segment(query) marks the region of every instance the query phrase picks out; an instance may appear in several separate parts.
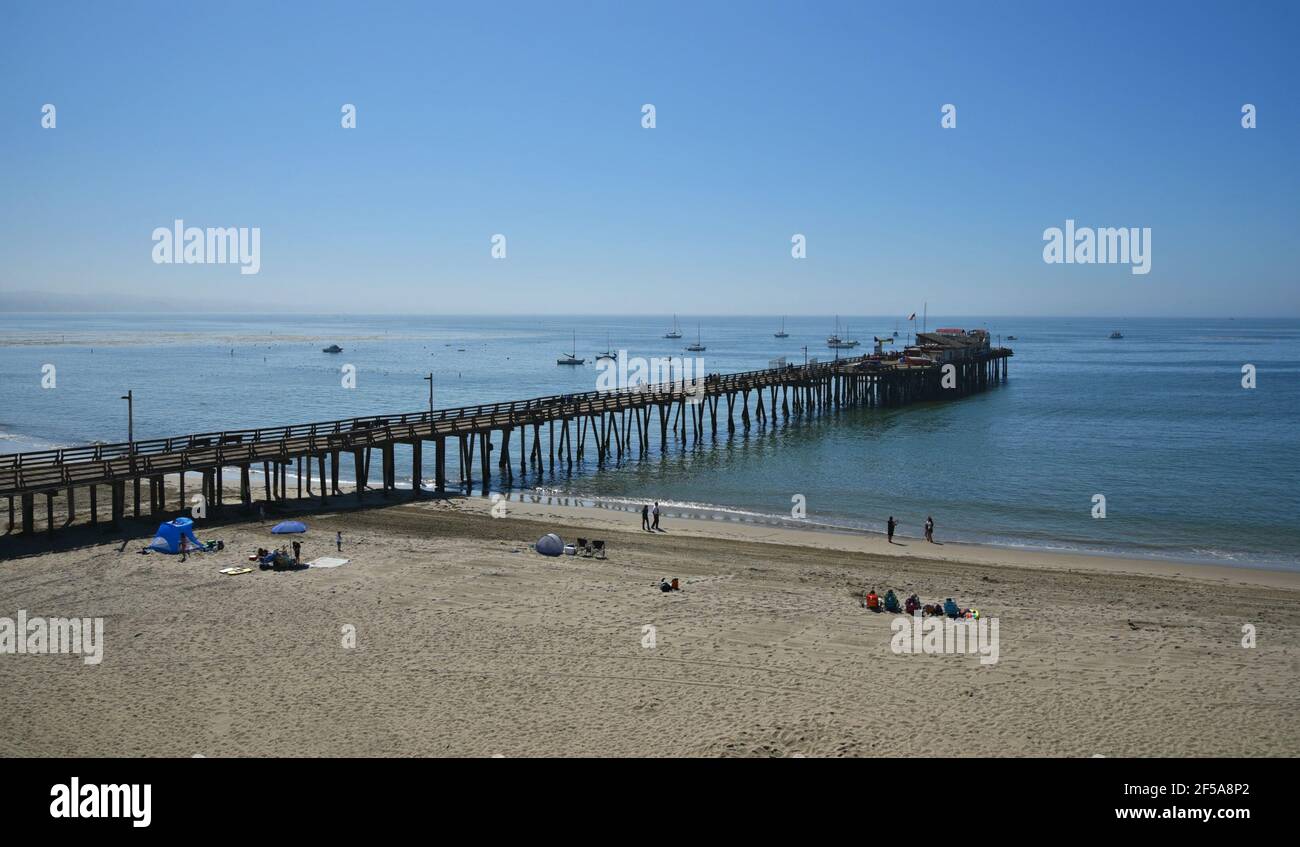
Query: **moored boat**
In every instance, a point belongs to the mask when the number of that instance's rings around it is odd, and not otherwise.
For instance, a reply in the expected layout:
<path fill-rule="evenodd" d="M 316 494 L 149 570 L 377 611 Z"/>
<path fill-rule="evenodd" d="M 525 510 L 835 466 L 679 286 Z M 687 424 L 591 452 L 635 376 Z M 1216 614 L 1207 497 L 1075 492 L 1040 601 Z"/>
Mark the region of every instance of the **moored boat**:
<path fill-rule="evenodd" d="M 585 358 L 576 357 L 576 330 L 574 333 L 574 343 L 573 352 L 557 358 L 557 365 L 567 365 L 576 366 L 585 364 Z"/>

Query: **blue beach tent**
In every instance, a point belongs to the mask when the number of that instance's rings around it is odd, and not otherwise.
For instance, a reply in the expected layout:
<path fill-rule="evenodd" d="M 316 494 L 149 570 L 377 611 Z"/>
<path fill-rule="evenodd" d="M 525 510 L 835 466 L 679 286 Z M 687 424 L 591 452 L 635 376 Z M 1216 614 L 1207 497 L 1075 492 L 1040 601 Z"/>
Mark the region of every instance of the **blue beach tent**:
<path fill-rule="evenodd" d="M 146 548 L 150 550 L 172 554 L 179 554 L 181 537 L 186 538 L 189 544 L 189 552 L 195 552 L 203 549 L 203 545 L 193 534 L 193 521 L 187 517 L 180 517 L 172 521 L 160 524 L 153 540 Z"/>
<path fill-rule="evenodd" d="M 297 521 L 285 521 L 276 525 L 272 530 L 272 534 L 286 534 L 303 533 L 308 530 L 304 523 Z"/>

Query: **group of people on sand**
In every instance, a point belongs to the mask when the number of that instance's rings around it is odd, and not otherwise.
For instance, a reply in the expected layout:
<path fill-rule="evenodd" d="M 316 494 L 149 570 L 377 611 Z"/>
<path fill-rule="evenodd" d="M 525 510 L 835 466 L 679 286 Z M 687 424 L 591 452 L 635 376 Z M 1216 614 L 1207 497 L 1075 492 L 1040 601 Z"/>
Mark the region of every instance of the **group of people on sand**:
<path fill-rule="evenodd" d="M 655 501 L 652 508 L 649 504 L 643 504 L 641 511 L 642 523 L 642 528 L 644 531 L 663 532 L 659 525 L 660 515 L 659 503 Z"/>
<path fill-rule="evenodd" d="M 253 555 L 249 556 L 249 561 L 257 561 L 263 570 L 272 569 L 276 570 L 293 569 L 305 567 L 302 561 L 302 542 L 296 539 L 291 542 L 289 549 L 283 546 L 273 550 L 266 548 L 258 547 Z M 338 552 L 342 551 L 343 538 L 342 531 L 337 531 L 335 538 L 335 545 Z"/>
<path fill-rule="evenodd" d="M 885 612 L 896 614 L 902 613 L 910 616 L 919 613 L 926 617 L 946 617 L 954 619 L 966 618 L 979 619 L 979 610 L 960 608 L 950 596 L 941 604 L 923 604 L 915 593 L 906 598 L 901 605 L 895 592 L 890 588 L 882 598 L 873 587 L 865 596 L 864 605 L 870 611 L 878 613 Z"/>
<path fill-rule="evenodd" d="M 292 556 L 284 546 L 273 550 L 259 547 L 255 554 L 255 558 L 263 570 L 270 569 L 280 570 L 297 568 L 302 566 L 301 550 L 303 545 L 296 539 L 291 542 Z"/>
<path fill-rule="evenodd" d="M 935 543 L 933 538 L 934 526 L 934 520 L 932 516 L 927 516 L 924 526 L 924 535 L 926 542 Z M 890 515 L 886 524 L 888 543 L 894 544 L 894 536 L 897 526 L 899 525 L 894 516 Z"/>

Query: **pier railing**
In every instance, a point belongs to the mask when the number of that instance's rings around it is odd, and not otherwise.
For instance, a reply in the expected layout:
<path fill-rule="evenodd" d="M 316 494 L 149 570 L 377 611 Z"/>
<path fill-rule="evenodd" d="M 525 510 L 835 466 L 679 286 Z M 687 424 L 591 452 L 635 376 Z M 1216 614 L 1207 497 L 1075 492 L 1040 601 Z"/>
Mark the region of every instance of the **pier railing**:
<path fill-rule="evenodd" d="M 0 496 L 215 465 L 235 465 L 274 456 L 351 449 L 422 438 L 432 438 L 657 404 L 814 380 L 836 372 L 892 368 L 892 362 L 865 356 L 756 370 L 611 390 L 600 390 L 418 412 L 369 416 L 282 426 L 220 431 L 0 455 Z"/>

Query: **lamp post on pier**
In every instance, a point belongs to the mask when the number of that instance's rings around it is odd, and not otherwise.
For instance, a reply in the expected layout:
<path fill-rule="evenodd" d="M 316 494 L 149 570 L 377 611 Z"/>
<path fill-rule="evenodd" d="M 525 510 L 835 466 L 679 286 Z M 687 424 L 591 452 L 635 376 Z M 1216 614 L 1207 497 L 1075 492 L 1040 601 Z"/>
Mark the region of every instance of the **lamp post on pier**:
<path fill-rule="evenodd" d="M 128 405 L 128 437 L 129 453 L 131 457 L 131 464 L 134 468 L 134 448 L 133 425 L 133 391 L 128 389 L 128 393 L 120 398 L 127 401 Z"/>
<path fill-rule="evenodd" d="M 422 378 L 429 382 L 429 412 L 430 418 L 432 420 L 434 408 L 433 404 L 434 400 L 433 395 L 433 373 L 431 372 L 426 376 Z"/>

